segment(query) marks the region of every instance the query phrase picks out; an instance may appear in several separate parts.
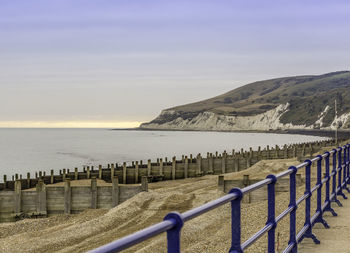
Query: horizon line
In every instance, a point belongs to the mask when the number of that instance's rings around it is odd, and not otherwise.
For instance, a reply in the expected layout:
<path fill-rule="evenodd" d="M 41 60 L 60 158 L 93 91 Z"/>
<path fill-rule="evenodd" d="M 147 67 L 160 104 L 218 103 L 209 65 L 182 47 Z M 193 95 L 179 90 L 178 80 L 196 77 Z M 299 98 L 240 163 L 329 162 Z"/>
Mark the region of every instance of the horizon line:
<path fill-rule="evenodd" d="M 0 128 L 135 128 L 139 127 L 142 122 L 134 121 L 0 121 Z"/>

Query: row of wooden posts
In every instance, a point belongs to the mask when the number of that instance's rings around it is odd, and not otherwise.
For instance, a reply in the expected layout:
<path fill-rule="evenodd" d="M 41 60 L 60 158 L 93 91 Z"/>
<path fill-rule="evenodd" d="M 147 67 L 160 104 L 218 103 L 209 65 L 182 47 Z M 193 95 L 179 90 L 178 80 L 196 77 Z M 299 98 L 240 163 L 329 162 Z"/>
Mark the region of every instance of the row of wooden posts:
<path fill-rule="evenodd" d="M 232 155 L 229 155 L 225 150 L 222 155 L 217 152 L 214 154 L 208 152 L 206 159 L 199 154 L 194 158 L 191 153 L 189 157 L 183 155 L 181 160 L 176 160 L 175 156 L 170 163 L 166 157 L 165 160 L 159 158 L 156 163 L 152 163 L 150 159 L 145 166 L 141 161 L 131 162 L 131 168 L 124 162 L 121 169 L 117 164 L 112 163 L 107 165 L 107 169 L 99 165 L 97 170 L 92 166 L 84 166 L 82 174 L 76 167 L 73 172 L 68 169 L 59 170 L 59 175 L 55 175 L 52 169 L 49 175 L 40 171 L 35 173 L 35 179 L 31 179 L 30 173 L 27 173 L 27 178 L 23 180 L 22 175 L 15 174 L 12 178 L 12 183 L 16 180 L 20 180 L 25 182 L 26 188 L 32 187 L 40 179 L 44 179 L 45 183 L 52 184 L 61 181 L 65 181 L 66 177 L 74 180 L 85 179 L 89 179 L 93 176 L 99 179 L 103 179 L 111 182 L 116 174 L 122 183 L 127 183 L 128 169 L 133 169 L 133 183 L 137 183 L 142 176 L 152 177 L 155 181 L 164 179 L 164 166 L 171 167 L 171 179 L 176 179 L 176 175 L 177 163 L 182 163 L 183 169 L 183 178 L 190 177 L 189 172 L 189 168 L 197 170 L 194 175 L 192 172 L 191 176 L 199 176 L 205 174 L 215 174 L 214 165 L 214 158 L 221 158 L 221 168 L 220 173 L 227 173 L 226 164 L 226 159 L 234 159 L 234 163 L 240 163 L 240 158 L 243 158 L 247 161 L 245 167 L 249 167 L 261 159 L 275 159 L 301 156 L 306 157 L 306 149 L 311 154 L 314 150 L 313 146 L 321 147 L 335 144 L 333 140 L 327 140 L 327 141 L 299 144 L 289 146 L 285 145 L 281 150 L 277 144 L 274 150 L 267 146 L 263 151 L 260 146 L 256 152 L 251 148 L 246 152 L 242 149 L 238 152 L 232 149 Z M 0 189 L 10 189 L 15 187 L 11 187 L 6 175 L 4 175 L 4 185 Z M 202 167 L 202 159 L 208 160 L 208 167 L 204 174 Z M 156 174 L 152 170 L 153 165 L 157 167 Z M 235 164 L 234 166 L 239 169 L 239 164 Z"/>

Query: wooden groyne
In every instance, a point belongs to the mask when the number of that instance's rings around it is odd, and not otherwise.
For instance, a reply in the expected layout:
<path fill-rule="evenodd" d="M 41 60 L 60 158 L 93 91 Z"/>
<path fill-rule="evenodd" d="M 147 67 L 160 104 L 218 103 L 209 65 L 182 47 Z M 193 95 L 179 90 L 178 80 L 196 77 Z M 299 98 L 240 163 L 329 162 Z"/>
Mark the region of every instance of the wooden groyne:
<path fill-rule="evenodd" d="M 63 213 L 68 214 L 78 213 L 90 208 L 95 209 L 101 208 L 105 209 L 109 209 L 114 207 L 139 193 L 139 192 L 148 190 L 147 182 L 147 178 L 143 177 L 141 185 L 119 185 L 117 177 L 114 177 L 111 184 L 99 186 L 95 177 L 90 178 L 90 186 L 71 186 L 71 179 L 65 179 L 64 185 L 45 185 L 43 180 L 39 178 L 35 189 L 27 190 L 22 189 L 20 180 L 15 181 L 15 191 L 0 191 L 0 222 L 11 221 L 15 221 L 24 218 L 34 218 Z"/>
<path fill-rule="evenodd" d="M 238 151 L 234 150 L 230 153 L 224 152 L 222 154 L 216 153 L 207 153 L 205 157 L 200 154 L 194 157 L 191 153 L 188 157 L 184 155 L 178 160 L 175 156 L 170 160 L 160 158 L 153 162 L 149 160 L 145 163 L 142 161 L 135 161 L 128 165 L 126 162 L 122 163 L 112 163 L 105 166 L 99 165 L 97 168 L 93 166 L 84 166 L 82 171 L 79 171 L 77 167 L 73 170 L 67 169 L 61 169 L 56 176 L 53 169 L 48 176 L 45 172 L 36 172 L 34 178 L 28 172 L 25 179 L 22 175 L 15 174 L 10 181 L 4 174 L 4 182 L 0 184 L 0 191 L 7 190 L 15 190 L 15 181 L 19 181 L 21 185 L 21 189 L 26 189 L 36 187 L 37 183 L 42 180 L 44 184 L 52 184 L 65 181 L 66 179 L 75 180 L 96 178 L 101 179 L 107 182 L 112 182 L 113 177 L 118 177 L 119 183 L 126 184 L 135 184 L 140 183 L 142 177 L 147 177 L 148 182 L 152 182 L 164 180 L 168 180 L 183 179 L 191 177 L 196 177 L 211 174 L 221 174 L 231 172 L 240 171 L 248 168 L 260 160 L 279 159 L 298 157 L 301 159 L 308 156 L 324 147 L 335 145 L 334 140 L 321 141 L 306 143 L 271 147 L 267 146 L 263 150 L 260 146 L 256 151 L 251 148 L 247 151 L 242 150 Z"/>

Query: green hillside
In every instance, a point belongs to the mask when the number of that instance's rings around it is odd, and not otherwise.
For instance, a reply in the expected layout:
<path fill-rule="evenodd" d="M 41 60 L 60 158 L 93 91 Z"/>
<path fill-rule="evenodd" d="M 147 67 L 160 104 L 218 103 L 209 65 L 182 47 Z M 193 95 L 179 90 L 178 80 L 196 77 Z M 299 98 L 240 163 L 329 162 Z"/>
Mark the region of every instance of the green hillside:
<path fill-rule="evenodd" d="M 181 117 L 184 119 L 193 118 L 201 112 L 208 111 L 219 114 L 228 115 L 244 116 L 260 114 L 276 107 L 281 104 L 290 103 L 289 111 L 284 114 L 280 119 L 282 123 L 291 123 L 295 125 L 305 124 L 308 125 L 312 124 L 318 119 L 319 115 L 325 108 L 328 104 L 330 108 L 323 121 L 328 126 L 334 118 L 334 100 L 337 99 L 338 103 L 338 111 L 339 115 L 350 111 L 350 71 L 341 71 L 320 75 L 300 76 L 280 78 L 256 82 L 249 84 L 243 86 L 216 97 L 198 102 L 175 107 L 167 110 L 174 110 L 177 112 L 173 117 Z M 161 124 L 167 121 L 173 120 L 171 115 L 161 116 L 149 123 L 156 123 Z"/>

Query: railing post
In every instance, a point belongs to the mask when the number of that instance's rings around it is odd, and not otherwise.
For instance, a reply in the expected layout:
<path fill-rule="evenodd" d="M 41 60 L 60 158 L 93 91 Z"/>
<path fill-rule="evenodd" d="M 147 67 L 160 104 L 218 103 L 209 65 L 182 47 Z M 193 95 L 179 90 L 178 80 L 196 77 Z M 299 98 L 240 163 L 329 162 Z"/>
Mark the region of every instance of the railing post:
<path fill-rule="evenodd" d="M 338 157 L 338 186 L 336 191 L 337 193 L 337 195 L 341 196 L 345 199 L 347 199 L 347 197 L 345 195 L 342 191 L 342 169 L 343 171 L 342 162 L 342 147 L 337 147 L 339 148 Z"/>
<path fill-rule="evenodd" d="M 292 253 L 297 253 L 297 249 L 296 230 L 296 211 L 297 207 L 296 202 L 296 176 L 297 168 L 293 166 L 289 168 L 289 169 L 293 171 L 290 175 L 290 199 L 289 208 L 293 208 L 291 212 L 290 213 L 290 233 L 289 237 L 288 248 L 290 248 Z"/>
<path fill-rule="evenodd" d="M 164 220 L 169 220 L 173 222 L 174 226 L 173 228 L 167 231 L 167 252 L 170 253 L 180 253 L 181 249 L 180 244 L 181 230 L 183 226 L 184 222 L 181 214 L 177 212 L 170 212 L 172 213 L 168 213 L 165 217 Z"/>
<path fill-rule="evenodd" d="M 325 228 L 329 228 L 329 226 L 325 220 L 323 219 L 322 200 L 322 189 L 323 185 L 322 180 L 322 161 L 323 157 L 320 155 L 318 155 L 319 160 L 317 162 L 317 181 L 316 185 L 318 186 L 317 193 L 317 206 L 316 213 L 318 213 L 318 217 L 316 219 L 314 223 L 319 223 L 323 224 Z M 328 173 L 329 175 L 329 170 Z"/>
<path fill-rule="evenodd" d="M 343 171 L 343 181 L 342 185 L 344 190 L 345 190 L 349 193 L 350 193 L 350 189 L 347 186 L 348 170 L 348 147 L 349 146 L 345 145 L 343 147 L 344 152 L 343 159 L 343 165 L 342 163 Z"/>
<path fill-rule="evenodd" d="M 312 197 L 311 188 L 311 167 L 312 163 L 310 159 L 308 159 L 304 161 L 308 163 L 305 168 L 305 195 L 308 195 L 305 200 L 305 220 L 304 227 L 308 225 L 308 227 L 305 233 L 300 239 L 298 242 L 299 243 L 305 238 L 311 238 L 314 242 L 316 244 L 320 244 L 320 242 L 312 232 L 311 216 L 310 211 L 311 213 L 311 195 Z"/>
<path fill-rule="evenodd" d="M 338 206 L 342 206 L 341 202 L 337 199 L 336 185 L 337 167 L 337 149 L 333 149 L 332 151 L 334 152 L 332 158 L 333 164 L 333 168 L 332 172 L 333 176 L 332 183 L 332 193 L 331 198 L 330 198 L 332 202 L 334 202 L 338 204 Z"/>
<path fill-rule="evenodd" d="M 239 196 L 235 199 L 231 201 L 231 247 L 229 251 L 229 253 L 243 253 L 243 250 L 241 246 L 241 201 L 243 197 L 243 192 L 238 188 L 234 188 L 230 190 L 229 194 L 235 193 Z"/>
<path fill-rule="evenodd" d="M 328 211 L 332 213 L 333 216 L 337 216 L 337 214 L 331 206 L 330 193 L 330 179 L 331 181 L 330 172 L 330 161 L 329 163 L 330 157 L 330 152 L 326 151 L 328 152 L 325 152 L 325 179 L 327 180 L 326 183 L 326 190 L 325 203 L 325 207 L 323 211 L 324 212 Z"/>
<path fill-rule="evenodd" d="M 272 226 L 268 233 L 268 253 L 274 253 L 275 251 L 275 231 L 277 224 L 275 218 L 275 186 L 277 179 L 275 175 L 269 175 L 266 177 L 272 179 L 271 183 L 267 185 L 268 189 L 268 214 L 267 221 L 266 225 L 271 224 Z"/>

